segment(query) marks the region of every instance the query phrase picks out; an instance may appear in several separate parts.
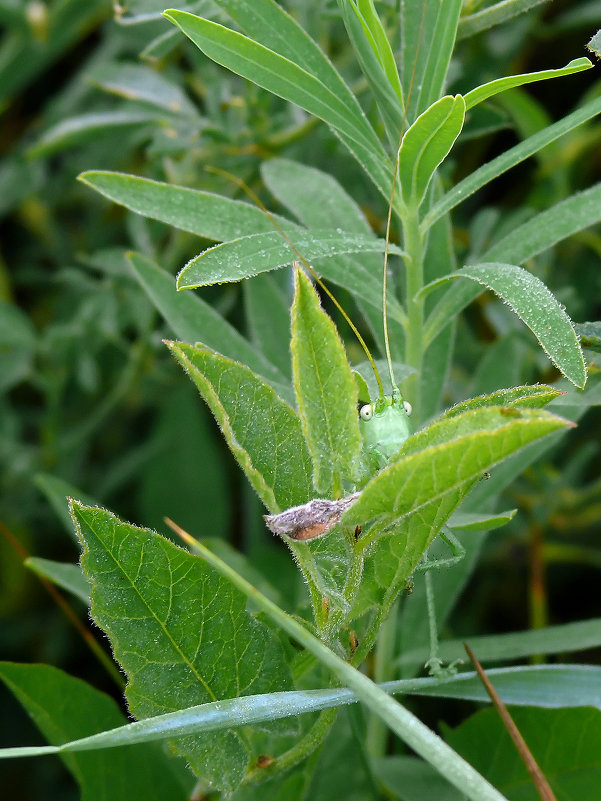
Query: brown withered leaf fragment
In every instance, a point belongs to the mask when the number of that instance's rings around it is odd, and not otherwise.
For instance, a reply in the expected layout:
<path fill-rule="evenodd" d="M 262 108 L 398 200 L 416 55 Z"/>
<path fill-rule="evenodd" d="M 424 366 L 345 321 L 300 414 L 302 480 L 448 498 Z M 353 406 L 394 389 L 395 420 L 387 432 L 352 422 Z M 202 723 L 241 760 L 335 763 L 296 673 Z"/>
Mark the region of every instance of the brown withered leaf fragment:
<path fill-rule="evenodd" d="M 296 540 L 310 540 L 322 535 L 331 529 L 338 521 L 342 515 L 359 497 L 361 493 L 355 493 L 339 500 L 319 499 L 314 499 L 305 504 L 289 508 L 283 512 L 275 515 L 264 515 L 267 526 L 273 533 L 282 536 L 286 536 Z"/>

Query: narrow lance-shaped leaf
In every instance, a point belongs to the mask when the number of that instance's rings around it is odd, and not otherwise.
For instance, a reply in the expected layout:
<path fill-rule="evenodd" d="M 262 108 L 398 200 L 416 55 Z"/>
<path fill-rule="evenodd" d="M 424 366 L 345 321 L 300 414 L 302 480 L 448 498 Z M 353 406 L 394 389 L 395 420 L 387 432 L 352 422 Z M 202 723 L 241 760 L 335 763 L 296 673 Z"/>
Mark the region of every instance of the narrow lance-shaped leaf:
<path fill-rule="evenodd" d="M 341 497 L 344 479 L 351 481 L 356 478 L 361 442 L 357 413 L 357 391 L 341 340 L 334 324 L 320 306 L 319 299 L 310 281 L 301 270 L 297 269 L 295 275 L 295 297 L 292 309 L 292 340 L 291 344 L 294 384 L 303 429 L 314 463 L 314 485 L 319 493 L 332 498 Z"/>
<path fill-rule="evenodd" d="M 357 60 L 368 83 L 386 127 L 389 139 L 393 147 L 398 147 L 399 139 L 403 124 L 403 109 L 402 92 L 394 58 L 388 41 L 373 7 L 372 0 L 360 0 L 360 6 L 354 0 L 350 3 L 345 0 L 338 0 L 340 11 Z"/>
<path fill-rule="evenodd" d="M 359 108 L 350 108 L 345 98 L 321 81 L 306 62 L 303 66 L 254 40 L 225 27 L 185 12 L 171 9 L 165 12 L 165 16 L 175 24 L 211 59 L 279 96 L 304 108 L 310 113 L 324 120 L 341 138 L 383 194 L 388 195 L 392 172 L 392 165 L 376 135 Z"/>
<path fill-rule="evenodd" d="M 435 287 L 448 280 L 464 277 L 476 282 L 492 290 L 503 299 L 532 331 L 551 360 L 566 377 L 578 387 L 583 388 L 586 382 L 586 371 L 582 353 L 572 321 L 546 286 L 535 276 L 515 265 L 498 263 L 484 263 L 476 265 L 469 265 L 427 286 L 426 291 Z"/>
<path fill-rule="evenodd" d="M 422 230 L 427 231 L 433 223 L 457 205 L 494 179 L 534 154 L 566 133 L 573 130 L 601 112 L 601 97 L 596 97 L 583 106 L 552 125 L 548 126 L 489 162 L 476 170 L 452 188 L 438 201 L 431 208 L 422 221 Z"/>
<path fill-rule="evenodd" d="M 487 83 L 475 88 L 465 95 L 466 110 L 503 91 L 530 83 L 568 75 L 592 68 L 593 64 L 586 56 L 571 61 L 563 68 L 547 70 L 504 77 Z"/>
<path fill-rule="evenodd" d="M 458 403 L 444 413 L 444 417 L 450 417 L 455 416 L 471 409 L 482 408 L 492 406 L 501 406 L 511 408 L 542 408 L 563 393 L 554 388 L 546 385 L 535 385 L 533 386 L 522 386 L 505 389 L 501 389 L 487 395 L 480 396 Z"/>
<path fill-rule="evenodd" d="M 261 174 L 268 189 L 301 223 L 311 230 L 326 227 L 332 230 L 338 230 L 375 236 L 368 221 L 357 203 L 331 175 L 315 168 L 286 159 L 274 158 L 261 164 Z M 345 257 L 323 260 L 317 265 L 319 274 L 354 294 L 361 309 L 368 303 L 380 322 L 382 304 L 381 267 L 382 261 L 379 254 L 361 253 L 358 258 Z M 388 297 L 388 320 L 403 321 L 405 312 L 398 300 L 389 292 Z"/>
<path fill-rule="evenodd" d="M 401 35 L 401 77 L 404 90 L 408 121 L 412 123 L 416 117 L 438 99 L 442 94 L 454 45 L 458 22 L 461 12 L 462 4 L 461 0 L 424 0 L 418 3 L 411 0 L 403 0 L 401 7 L 400 31 Z"/>
<path fill-rule="evenodd" d="M 155 181 L 121 173 L 94 171 L 80 174 L 80 180 L 106 197 L 135 212 L 205 238 L 221 242 L 263 233 L 271 235 L 271 242 L 274 247 L 283 247 L 283 239 L 274 229 L 273 219 L 294 243 L 306 241 L 309 234 L 301 227 L 278 215 L 272 214 L 272 220 L 256 206 L 207 192 Z M 381 285 L 376 275 L 360 260 L 356 260 L 329 258 L 333 254 L 325 242 L 319 252 L 325 256 L 317 271 L 326 279 L 352 292 L 381 313 Z M 365 243 L 356 238 L 357 228 L 340 222 L 332 223 L 327 235 L 334 238 L 334 242 L 353 253 L 356 246 L 365 254 Z M 384 245 L 383 240 L 378 240 L 367 226 L 360 234 L 369 234 L 374 243 L 380 241 L 380 245 L 374 245 L 374 252 L 381 253 Z M 389 302 L 389 314 L 397 320 L 402 313 L 399 302 Z M 292 251 L 288 251 L 287 264 L 294 258 Z M 348 235 L 340 234 L 338 228 L 348 231 Z"/>
<path fill-rule="evenodd" d="M 156 533 L 124 523 L 104 509 L 85 507 L 73 501 L 72 515 L 84 548 L 81 563 L 86 575 L 93 584 L 91 614 L 96 623 L 107 633 L 117 659 L 128 676 L 126 695 L 131 713 L 140 719 L 210 701 L 288 688 L 291 683 L 281 646 L 272 631 L 247 612 L 245 597 L 201 558 L 190 554 Z M 219 787 L 232 791 L 241 780 L 250 757 L 247 747 L 237 733 L 228 731 L 209 737 L 195 736 L 173 740 L 173 748 L 187 759 L 194 771 Z"/>
<path fill-rule="evenodd" d="M 178 289 L 202 286 L 232 281 L 236 281 L 290 264 L 297 255 L 277 230 L 266 233 L 259 233 L 221 244 L 207 250 L 187 263 L 178 275 Z M 385 241 L 369 235 L 343 232 L 314 230 L 306 231 L 300 229 L 294 236 L 293 245 L 307 261 L 312 262 L 317 259 L 335 256 L 340 254 L 385 252 Z M 401 255 L 403 251 L 390 245 L 389 252 Z"/>
<path fill-rule="evenodd" d="M 358 696 L 348 688 L 333 688 L 269 693 L 209 703 L 119 726 L 97 734 L 63 743 L 55 748 L 28 746 L 0 749 L 0 758 L 87 751 L 158 741 L 179 736 L 268 722 L 281 718 L 358 702 Z M 494 680 L 495 688 L 506 704 L 552 708 L 587 706 L 601 707 L 601 668 L 587 665 L 554 665 L 500 668 L 488 670 L 487 675 Z M 429 678 L 389 681 L 376 686 L 391 694 L 422 695 L 470 700 L 487 701 L 488 697 L 477 674 L 470 672 L 440 679 Z M 0 663 L 0 678 L 8 666 L 13 678 L 18 669 L 36 669 L 57 670 L 43 665 L 15 665 L 11 663 Z M 68 676 L 69 682 L 81 682 Z"/>
<path fill-rule="evenodd" d="M 190 375 L 218 422 L 228 445 L 256 492 L 271 513 L 277 513 L 291 506 L 307 502 L 314 495 L 311 477 L 311 459 L 302 433 L 300 420 L 296 412 L 275 393 L 273 389 L 247 367 L 204 348 L 171 342 L 167 344 L 174 355 Z"/>
<path fill-rule="evenodd" d="M 420 115 L 404 136 L 399 152 L 399 177 L 403 200 L 407 206 L 421 204 L 429 183 L 436 169 L 448 154 L 462 128 L 465 114 L 465 103 L 462 95 L 442 97 Z"/>
<path fill-rule="evenodd" d="M 225 241 L 263 231 L 273 231 L 273 226 L 259 208 L 249 203 L 206 192 L 117 172 L 101 171 L 90 171 L 79 174 L 78 179 L 107 198 L 139 214 L 214 241 Z M 289 222 L 276 216 L 279 225 Z"/>

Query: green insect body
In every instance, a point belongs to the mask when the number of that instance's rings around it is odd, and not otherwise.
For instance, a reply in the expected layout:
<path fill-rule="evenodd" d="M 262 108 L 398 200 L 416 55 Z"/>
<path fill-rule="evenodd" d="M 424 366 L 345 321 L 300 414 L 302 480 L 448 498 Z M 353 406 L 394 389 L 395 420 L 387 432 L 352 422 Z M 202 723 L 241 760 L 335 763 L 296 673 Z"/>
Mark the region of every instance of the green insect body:
<path fill-rule="evenodd" d="M 411 412 L 411 405 L 404 400 L 399 390 L 395 387 L 392 395 L 386 395 L 382 396 L 372 403 L 364 405 L 360 410 L 360 416 L 359 423 L 364 445 L 364 452 L 369 463 L 378 470 L 386 466 L 391 458 L 400 448 L 411 433 L 411 427 L 409 419 Z"/>

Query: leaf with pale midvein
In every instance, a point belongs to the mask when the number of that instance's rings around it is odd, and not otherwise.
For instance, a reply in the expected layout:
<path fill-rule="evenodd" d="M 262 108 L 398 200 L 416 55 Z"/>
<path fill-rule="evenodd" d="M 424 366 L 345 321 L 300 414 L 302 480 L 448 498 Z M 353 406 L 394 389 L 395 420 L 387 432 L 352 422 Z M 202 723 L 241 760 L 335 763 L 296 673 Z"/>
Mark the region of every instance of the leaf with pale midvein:
<path fill-rule="evenodd" d="M 200 557 L 190 554 L 154 532 L 124 523 L 106 510 L 87 507 L 72 501 L 71 512 L 84 549 L 81 559 L 82 568 L 92 584 L 91 617 L 108 635 L 116 658 L 129 678 L 126 694 L 130 712 L 140 719 L 216 700 L 290 688 L 291 681 L 281 645 L 272 631 L 246 611 L 246 597 L 228 581 L 219 575 Z M 248 747 L 237 732 L 226 731 L 217 735 L 179 738 L 171 743 L 177 753 L 186 758 L 196 774 L 227 790 L 235 788 L 242 779 L 250 758 Z"/>
<path fill-rule="evenodd" d="M 300 269 L 295 272 L 295 296 L 292 308 L 292 339 L 291 343 L 294 384 L 304 434 L 313 460 L 315 489 L 327 497 L 336 498 L 341 497 L 344 479 L 351 481 L 356 478 L 362 441 L 357 416 L 357 390 L 342 342 L 334 324 L 321 307 L 318 296 L 309 280 Z"/>
<path fill-rule="evenodd" d="M 408 120 L 411 124 L 419 114 L 441 96 L 445 83 L 454 45 L 457 27 L 462 8 L 462 0 L 447 0 L 443 3 L 438 0 L 424 0 L 420 3 L 405 0 L 401 5 L 400 34 L 401 38 L 400 55 L 400 69 Z"/>
<path fill-rule="evenodd" d="M 444 417 L 450 417 L 455 416 L 471 409 L 495 406 L 500 406 L 516 408 L 542 408 L 562 394 L 558 389 L 545 385 L 534 385 L 532 386 L 520 386 L 507 389 L 500 389 L 492 393 L 469 399 L 456 404 L 444 413 Z"/>
<path fill-rule="evenodd" d="M 469 109 L 495 95 L 506 90 L 534 82 L 563 76 L 579 72 L 583 70 L 590 69 L 593 65 L 588 58 L 582 57 L 571 61 L 563 68 L 547 70 L 530 73 L 508 76 L 497 79 L 475 88 L 465 95 L 466 108 Z"/>
<path fill-rule="evenodd" d="M 465 114 L 465 102 L 461 95 L 442 97 L 419 116 L 403 137 L 399 153 L 399 177 L 403 200 L 406 205 L 419 205 L 422 201 L 434 172 L 450 151 L 462 128 Z"/>
<path fill-rule="evenodd" d="M 224 197 L 213 193 L 170 184 L 123 173 L 104 171 L 90 171 L 79 174 L 78 179 L 110 200 L 139 214 L 211 240 L 224 241 L 262 231 L 272 231 L 274 226 L 259 208 L 249 203 Z M 275 217 L 279 225 L 291 224 L 280 217 Z"/>
<path fill-rule="evenodd" d="M 465 277 L 493 291 L 506 302 L 535 335 L 543 349 L 556 367 L 577 387 L 584 387 L 587 375 L 582 353 L 572 321 L 554 296 L 542 281 L 527 271 L 516 265 L 492 262 L 465 266 L 459 270 L 431 283 L 425 288 L 426 292 L 449 280 Z"/>
<path fill-rule="evenodd" d="M 301 254 L 311 264 L 314 260 L 352 253 L 384 253 L 386 246 L 385 241 L 368 234 L 326 230 L 299 230 L 293 236 L 292 247 L 277 230 L 243 237 L 210 248 L 188 262 L 179 273 L 177 280 L 178 289 L 197 287 L 249 278 L 261 273 L 288 265 Z M 402 256 L 403 250 L 391 244 L 389 252 Z"/>
<path fill-rule="evenodd" d="M 388 196 L 392 173 L 392 165 L 377 136 L 358 105 L 349 103 L 348 92 L 341 92 L 338 85 L 332 89 L 317 72 L 313 61 L 301 60 L 296 63 L 294 53 L 289 57 L 235 31 L 202 18 L 176 9 L 164 11 L 164 16 L 178 26 L 202 52 L 221 65 L 288 101 L 295 103 L 310 113 L 324 120 L 336 133 L 353 154 L 384 196 Z"/>
<path fill-rule="evenodd" d="M 300 420 L 296 412 L 274 392 L 271 387 L 244 365 L 226 358 L 206 348 L 171 342 L 167 346 L 193 380 L 215 417 L 230 449 L 253 487 L 272 515 L 292 506 L 307 502 L 314 495 L 311 477 L 311 458 L 302 433 Z"/>
<path fill-rule="evenodd" d="M 453 187 L 432 206 L 422 221 L 422 230 L 427 231 L 433 223 L 464 200 L 502 174 L 534 154 L 563 135 L 576 128 L 601 112 L 601 97 L 596 97 L 583 106 L 552 125 L 547 126 L 522 142 L 483 165 Z"/>
<path fill-rule="evenodd" d="M 442 418 L 408 439 L 394 459 L 394 463 L 369 482 L 356 502 L 341 518 L 340 525 L 363 526 L 364 536 L 369 536 L 368 525 L 372 524 L 380 537 L 366 557 L 365 572 L 357 614 L 375 603 L 387 603 L 393 599 L 408 579 L 430 543 L 473 485 L 495 464 L 529 444 L 568 425 L 567 421 L 543 411 L 489 407 L 469 411 L 451 418 Z"/>

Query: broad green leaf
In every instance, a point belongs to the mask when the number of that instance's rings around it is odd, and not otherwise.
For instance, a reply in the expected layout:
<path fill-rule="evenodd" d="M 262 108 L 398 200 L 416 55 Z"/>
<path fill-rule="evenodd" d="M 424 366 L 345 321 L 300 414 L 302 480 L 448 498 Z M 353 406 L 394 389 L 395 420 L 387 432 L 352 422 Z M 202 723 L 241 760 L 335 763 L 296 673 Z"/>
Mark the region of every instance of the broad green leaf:
<path fill-rule="evenodd" d="M 312 264 L 314 260 L 350 253 L 383 253 L 386 245 L 384 240 L 368 235 L 326 230 L 301 231 L 295 234 L 292 248 L 277 229 L 267 233 L 258 233 L 212 247 L 191 260 L 180 271 L 177 281 L 178 289 L 189 288 L 239 280 L 288 265 L 300 254 L 307 261 Z M 391 244 L 389 252 L 401 255 L 403 251 Z M 326 278 L 331 277 L 328 271 L 321 270 Z"/>
<path fill-rule="evenodd" d="M 457 36 L 458 40 L 471 36 L 479 32 L 500 24 L 541 4 L 547 0 L 505 0 L 500 1 L 481 10 L 465 16 L 460 20 Z"/>
<path fill-rule="evenodd" d="M 0 679 L 21 703 L 48 741 L 56 746 L 101 732 L 125 726 L 126 719 L 113 699 L 84 682 L 49 665 L 0 662 Z M 146 743 L 105 751 L 101 750 L 67 754 L 62 757 L 66 766 L 78 783 L 82 801 L 130 801 L 141 798 L 160 798 L 166 801 L 186 801 L 192 788 L 193 777 L 185 771 L 183 764 L 173 759 L 154 743 Z M 42 752 L 58 753 L 59 748 L 41 746 Z"/>
<path fill-rule="evenodd" d="M 36 557 L 29 557 L 24 562 L 25 566 L 38 575 L 49 580 L 54 584 L 68 591 L 88 606 L 90 598 L 90 585 L 86 578 L 83 574 L 79 565 L 54 561 Z"/>
<path fill-rule="evenodd" d="M 368 83 L 386 127 L 391 146 L 397 148 L 403 125 L 403 111 L 402 90 L 392 51 L 371 0 L 338 0 L 340 11 L 357 60 Z"/>
<path fill-rule="evenodd" d="M 104 509 L 85 507 L 73 501 L 71 511 L 84 549 L 81 559 L 82 568 L 92 584 L 91 616 L 108 635 L 116 658 L 129 678 L 126 694 L 130 712 L 140 719 L 206 702 L 288 688 L 290 680 L 281 645 L 274 633 L 245 610 L 246 598 L 231 583 L 217 574 L 202 558 L 190 554 L 156 533 L 124 523 Z M 248 747 L 236 732 L 226 731 L 210 737 L 178 738 L 171 743 L 175 751 L 186 758 L 196 774 L 229 791 L 241 781 L 250 757 Z"/>
<path fill-rule="evenodd" d="M 601 778 L 601 761 L 598 744 L 601 733 L 601 712 L 596 709 L 575 709 L 549 710 L 530 708 L 512 710 L 512 717 L 542 772 L 547 779 L 556 798 L 566 801 L 598 801 Z M 454 730 L 446 733 L 446 740 L 488 777 L 490 781 L 514 799 L 537 801 L 540 797 L 525 766 L 496 710 L 486 709 L 476 713 Z"/>
<path fill-rule="evenodd" d="M 343 96 L 337 84 L 335 91 L 327 85 L 307 65 L 301 66 L 289 58 L 254 40 L 218 24 L 184 12 L 171 9 L 163 14 L 175 24 L 210 58 L 234 72 L 279 96 L 302 107 L 310 113 L 324 120 L 341 138 L 383 194 L 388 197 L 392 173 L 392 165 L 373 130 L 358 106 L 349 107 L 348 94 Z M 267 3 L 273 12 L 276 3 Z M 266 5 L 265 0 L 258 0 L 261 7 Z M 274 35 L 282 36 L 284 28 Z M 289 44 L 282 41 L 281 46 L 285 47 Z M 285 28 L 291 27 L 287 22 Z"/>
<path fill-rule="evenodd" d="M 483 649 L 492 656 L 488 661 L 496 662 L 542 653 L 564 653 L 561 643 L 565 643 L 565 651 L 584 650 L 601 644 L 601 629 L 599 620 L 507 635 L 469 639 L 481 661 L 486 661 Z M 461 507 L 461 512 L 477 512 L 489 507 L 496 497 L 531 465 L 542 458 L 557 446 L 563 434 L 558 432 L 523 448 L 495 467 L 488 479 L 478 482 Z M 415 582 L 410 602 L 403 605 L 400 629 L 408 634 L 401 644 L 402 656 L 399 661 L 404 675 L 409 676 L 422 669 L 424 663 L 429 657 L 429 632 L 422 622 L 428 615 L 424 580 Z M 468 536 L 461 539 L 467 555 L 451 570 L 431 571 L 431 577 L 436 599 L 436 611 L 439 628 L 444 625 L 476 567 L 483 538 Z M 447 662 L 466 658 L 462 640 L 441 644 L 441 658 Z M 575 422 L 581 418 L 588 407 L 581 405 L 561 406 L 560 412 L 565 419 Z M 589 379 L 584 393 L 569 385 L 574 394 L 586 394 L 592 383 Z M 553 404 L 563 399 L 563 394 Z"/>
<path fill-rule="evenodd" d="M 429 285 L 432 288 L 447 280 L 461 277 L 465 277 L 490 289 L 507 303 L 536 336 L 540 345 L 560 371 L 576 386 L 582 388 L 586 382 L 586 370 L 582 353 L 572 322 L 557 300 L 540 279 L 516 265 L 497 263 L 483 263 L 476 265 L 469 265 L 442 279 Z"/>
<path fill-rule="evenodd" d="M 401 41 L 401 76 L 407 112 L 407 118 L 410 123 L 441 96 L 446 81 L 448 68 L 453 50 L 458 22 L 462 5 L 461 0 L 447 0 L 443 4 L 437 0 L 424 0 L 418 3 L 411 0 L 402 0 L 400 25 Z"/>
<path fill-rule="evenodd" d="M 179 338 L 192 344 L 199 341 L 230 359 L 243 363 L 267 381 L 282 397 L 291 402 L 293 398 L 289 381 L 267 358 L 208 304 L 197 295 L 190 293 L 177 293 L 174 277 L 143 255 L 135 253 L 129 253 L 129 260 L 136 277 L 155 305 Z"/>
<path fill-rule="evenodd" d="M 169 738 L 270 722 L 287 717 L 355 703 L 359 700 L 358 695 L 346 687 L 295 691 L 287 691 L 229 699 L 219 702 L 211 702 L 175 712 L 159 715 L 66 743 L 51 753 L 72 752 L 113 747 L 128 744 L 155 742 Z M 601 707 L 599 684 L 601 668 L 587 665 L 560 665 L 494 668 L 487 672 L 504 703 L 519 706 L 536 706 L 544 708 L 563 708 L 589 706 Z M 391 695 L 415 695 L 489 702 L 489 698 L 477 674 L 469 671 L 442 679 L 430 678 L 390 681 L 376 685 Z M 0 749 L 0 759 L 10 750 L 12 756 L 23 756 L 49 752 L 45 747 L 23 748 Z"/>
<path fill-rule="evenodd" d="M 597 648 L 601 645 L 601 617 L 593 619 L 520 632 L 470 637 L 469 641 L 472 648 L 482 663 L 494 663 L 525 658 L 535 655 L 548 655 L 584 651 Z M 463 640 L 450 640 L 441 642 L 441 658 L 448 662 L 464 658 Z M 423 664 L 428 657 L 428 649 L 426 645 L 421 648 L 404 652 L 399 663 L 414 663 Z"/>
<path fill-rule="evenodd" d="M 592 68 L 593 64 L 585 56 L 571 61 L 564 68 L 546 70 L 504 77 L 479 86 L 469 92 L 465 96 L 466 110 L 470 109 L 476 105 L 501 92 L 530 83 L 568 75 Z"/>
<path fill-rule="evenodd" d="M 465 114 L 465 104 L 462 95 L 451 96 L 447 95 L 436 102 L 420 115 L 406 133 L 403 138 L 399 152 L 399 177 L 404 203 L 408 206 L 417 206 L 423 201 L 426 191 L 435 171 L 450 151 L 462 128 Z"/>
<path fill-rule="evenodd" d="M 339 682 L 353 691 L 362 702 L 381 719 L 418 754 L 435 766 L 437 770 L 462 791 L 470 801 L 508 801 L 476 773 L 469 764 L 459 758 L 426 726 L 415 716 L 389 696 L 366 676 L 342 659 L 313 635 L 297 620 L 283 611 L 209 551 L 200 546 L 206 561 L 248 597 L 253 598 L 276 624 L 313 655 L 336 676 Z"/>
<path fill-rule="evenodd" d="M 601 97 L 597 97 L 587 103 L 581 108 L 573 112 L 557 122 L 545 128 L 479 168 L 457 184 L 432 206 L 422 221 L 422 228 L 426 231 L 438 219 L 495 178 L 520 163 L 563 135 L 573 130 L 601 112 Z"/>
<path fill-rule="evenodd" d="M 229 447 L 258 495 L 271 513 L 277 513 L 289 507 L 307 502 L 314 494 L 311 479 L 311 459 L 302 433 L 300 419 L 294 410 L 274 393 L 273 389 L 247 367 L 200 346 L 195 347 L 179 343 L 167 343 L 173 354 L 190 375 L 218 422 Z"/>
<path fill-rule="evenodd" d="M 144 65 L 125 63 L 103 63 L 94 68 L 87 77 L 93 84 L 107 91 L 128 99 L 147 103 L 175 114 L 180 114 L 193 117 L 198 117 L 197 110 L 180 87 L 168 80 L 156 70 Z"/>
<path fill-rule="evenodd" d="M 573 195 L 550 208 L 536 215 L 493 244 L 480 259 L 484 261 L 501 261 L 514 264 L 521 264 L 528 259 L 540 253 L 577 232 L 601 221 L 601 182 L 586 190 Z"/>
<path fill-rule="evenodd" d="M 62 120 L 43 134 L 37 142 L 28 151 L 29 157 L 45 157 L 54 153 L 97 138 L 102 135 L 115 136 L 120 130 L 130 128 L 140 128 L 144 126 L 154 126 L 160 123 L 163 118 L 157 110 L 130 110 L 120 111 L 91 112 Z"/>
<path fill-rule="evenodd" d="M 516 514 L 518 510 L 514 509 L 496 514 L 481 514 L 461 512 L 460 510 L 453 513 L 450 517 L 447 524 L 451 528 L 456 530 L 473 531 L 489 531 L 503 526 L 510 522 Z"/>
<path fill-rule="evenodd" d="M 358 421 L 357 408 L 358 399 L 355 384 L 342 342 L 334 323 L 322 309 L 317 295 L 310 281 L 298 268 L 295 272 L 295 297 L 292 309 L 292 337 L 291 344 L 294 384 L 303 431 L 312 457 L 314 468 L 313 482 L 317 492 L 329 498 L 340 498 L 343 492 L 343 482 L 356 479 L 362 442 Z"/>
<path fill-rule="evenodd" d="M 451 417 L 472 409 L 490 406 L 501 406 L 511 408 L 542 408 L 563 393 L 554 388 L 546 385 L 535 385 L 533 386 L 521 386 L 508 389 L 501 389 L 487 395 L 480 396 L 458 403 L 444 413 L 444 417 Z"/>
<path fill-rule="evenodd" d="M 369 580 L 364 582 L 357 613 L 377 602 L 392 602 L 413 571 L 430 543 L 468 492 L 492 466 L 528 444 L 568 425 L 566 421 L 543 411 L 496 408 L 474 409 L 452 418 L 442 418 L 408 439 L 394 459 L 394 463 L 369 482 L 359 498 L 341 518 L 340 525 L 362 526 L 364 542 L 369 543 L 375 536 L 380 537 L 366 557 L 366 570 Z M 374 530 L 369 534 L 370 522 Z"/>
<path fill-rule="evenodd" d="M 577 334 L 579 337 L 581 346 L 585 347 L 597 352 L 601 352 L 601 322 L 597 321 L 593 322 L 584 322 L 575 326 Z"/>

